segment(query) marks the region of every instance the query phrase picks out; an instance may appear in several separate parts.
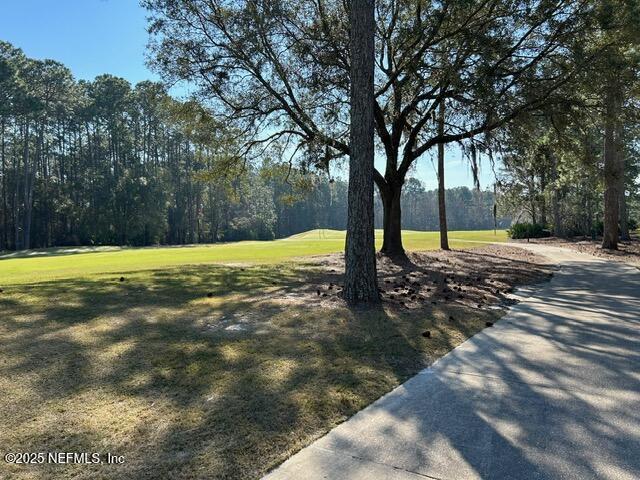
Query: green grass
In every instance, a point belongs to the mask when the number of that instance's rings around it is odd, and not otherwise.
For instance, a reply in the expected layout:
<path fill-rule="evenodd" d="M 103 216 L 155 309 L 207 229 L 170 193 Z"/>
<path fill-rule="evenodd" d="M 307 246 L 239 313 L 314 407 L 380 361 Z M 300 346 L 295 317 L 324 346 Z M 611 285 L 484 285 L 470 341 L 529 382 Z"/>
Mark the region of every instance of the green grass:
<path fill-rule="evenodd" d="M 123 283 L 114 274 L 9 286 L 0 296 L 0 444 L 6 452 L 107 452 L 125 457 L 124 465 L 0 465 L 0 478 L 47 480 L 132 479 L 257 479 L 268 470 L 456 346 L 501 315 L 495 310 L 474 308 L 480 299 L 491 295 L 496 284 L 488 281 L 489 275 L 510 286 L 524 275 L 536 275 L 537 266 L 483 250 L 431 256 L 415 264 L 379 270 L 381 285 L 398 282 L 410 269 L 425 274 L 431 287 L 428 301 L 409 310 L 387 302 L 374 309 L 348 309 L 342 302 L 319 296 L 315 292 L 342 281 L 339 270 L 301 261 L 279 264 L 244 266 L 220 265 L 190 265 L 128 273 Z M 466 302 L 447 300 L 435 290 L 445 288 L 444 277 L 455 274 L 459 281 L 471 277 L 480 279 Z M 71 264 L 81 257 L 100 257 L 103 253 L 24 260 L 35 264 L 61 258 Z M 112 256 L 145 252 L 151 249 L 116 252 Z M 426 329 L 433 333 L 428 340 L 421 335 Z"/>
<path fill-rule="evenodd" d="M 0 478 L 47 480 L 132 479 L 255 479 L 468 338 L 501 316 L 501 311 L 476 306 L 482 301 L 498 302 L 495 280 L 504 287 L 541 279 L 540 266 L 525 258 L 510 259 L 504 248 L 418 255 L 400 266 L 385 258 L 379 264 L 380 284 L 388 288 L 413 272 L 422 275 L 424 299 L 408 308 L 390 300 L 372 309 L 350 309 L 336 297 L 317 295 L 342 282 L 341 268 L 304 260 L 305 256 L 341 251 L 345 236 L 341 231 L 311 231 L 285 240 L 192 247 L 125 249 L 110 247 L 65 249 L 23 252 L 0 261 L 0 393 L 0 444 L 6 452 L 98 452 L 125 456 L 123 465 L 0 465 Z M 435 249 L 439 243 L 436 233 L 405 232 L 405 245 L 412 250 Z M 468 248 L 478 241 L 494 240 L 493 232 L 462 232 L 452 234 L 455 246 Z M 465 298 L 451 298 L 444 292 L 446 276 L 462 282 L 474 277 L 476 286 L 466 287 Z"/>
<path fill-rule="evenodd" d="M 372 310 L 352 310 L 316 295 L 316 289 L 341 282 L 340 272 L 327 270 L 304 258 L 343 251 L 344 231 L 317 230 L 270 242 L 245 242 L 199 246 L 147 248 L 92 247 L 60 248 L 11 253 L 0 256 L 0 393 L 0 443 L 6 451 L 99 452 L 126 456 L 123 466 L 49 465 L 29 467 L 5 464 L 7 476 L 18 479 L 163 478 L 214 478 L 247 479 L 257 477 L 469 337 L 499 314 L 494 311 L 475 311 L 464 305 L 426 305 L 412 311 L 381 306 Z M 468 248 L 484 241 L 505 241 L 504 232 L 452 232 L 452 246 Z M 433 250 L 440 244 L 437 232 L 404 232 L 405 247 L 410 250 Z M 425 266 L 434 277 L 442 273 L 431 264 Z M 434 333 L 428 342 L 420 333 L 427 329 Z M 468 266 L 484 272 L 476 258 Z M 504 271 L 520 267 L 506 263 Z M 452 314 L 462 321 L 448 321 Z"/>
<path fill-rule="evenodd" d="M 313 230 L 285 239 L 261 242 L 249 241 L 222 244 L 176 247 L 137 248 L 99 247 L 62 248 L 21 252 L 0 256 L 0 286 L 26 284 L 53 280 L 83 278 L 105 274 L 123 275 L 132 272 L 198 264 L 270 264 L 279 263 L 297 258 L 343 251 L 345 232 L 332 230 Z M 498 231 L 496 236 L 493 231 L 459 231 L 450 233 L 450 243 L 453 248 L 469 248 L 474 242 L 507 241 L 506 231 Z M 409 251 L 432 250 L 439 247 L 439 233 L 433 232 L 404 231 L 404 246 Z M 382 232 L 376 231 L 377 244 L 380 248 Z"/>

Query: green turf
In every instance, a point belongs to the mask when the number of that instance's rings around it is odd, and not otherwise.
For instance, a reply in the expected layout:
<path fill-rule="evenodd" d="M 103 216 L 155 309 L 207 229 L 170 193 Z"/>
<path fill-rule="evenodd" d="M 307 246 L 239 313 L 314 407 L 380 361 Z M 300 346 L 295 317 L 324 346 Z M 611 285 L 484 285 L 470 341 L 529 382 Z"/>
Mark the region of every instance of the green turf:
<path fill-rule="evenodd" d="M 257 264 L 280 263 L 294 258 L 332 253 L 343 251 L 345 232 L 324 229 L 310 231 L 284 239 L 272 241 L 249 241 L 221 244 L 177 247 L 133 248 L 102 247 L 94 248 L 59 248 L 0 255 L 0 286 L 32 283 L 69 278 L 82 278 L 105 274 L 125 274 L 132 272 L 195 264 L 231 264 L 238 263 Z M 466 248 L 473 246 L 472 242 L 507 241 L 506 231 L 498 231 L 496 236 L 493 231 L 460 231 L 450 233 L 451 247 L 456 248 Z M 411 251 L 438 249 L 439 237 L 437 232 L 404 231 L 403 236 L 405 248 Z M 376 231 L 377 245 L 381 245 L 382 231 Z"/>

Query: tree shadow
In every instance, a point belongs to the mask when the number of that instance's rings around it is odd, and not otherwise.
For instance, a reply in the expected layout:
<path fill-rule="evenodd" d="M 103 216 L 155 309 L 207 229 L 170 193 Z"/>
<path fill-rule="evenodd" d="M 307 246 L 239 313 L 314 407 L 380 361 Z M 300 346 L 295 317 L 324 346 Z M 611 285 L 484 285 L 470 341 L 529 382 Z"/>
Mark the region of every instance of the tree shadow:
<path fill-rule="evenodd" d="M 315 265 L 288 265 L 240 267 L 210 265 L 106 275 L 89 279 L 62 280 L 13 287 L 11 295 L 0 297 L 0 379 L 8 379 L 0 440 L 16 451 L 100 451 L 126 456 L 124 465 L 49 465 L 30 468 L 10 467 L 17 478 L 256 478 L 423 368 L 495 319 L 496 312 L 473 310 L 451 301 L 446 308 L 457 308 L 455 321 L 448 320 L 440 307 L 430 303 L 405 309 L 389 302 L 367 309 L 349 309 L 336 298 L 316 295 L 316 289 L 340 284 L 341 274 Z M 412 265 L 400 270 L 400 275 L 418 272 L 439 281 L 446 275 L 435 265 Z M 499 274 L 515 275 L 520 266 L 503 264 Z M 399 276 L 397 270 L 381 274 L 381 280 Z M 426 329 L 433 334 L 429 340 L 421 335 Z"/>
<path fill-rule="evenodd" d="M 539 290 L 532 301 L 518 305 L 505 320 L 475 336 L 429 368 L 352 418 L 314 445 L 328 453 L 315 463 L 317 475 L 336 472 L 333 465 L 340 464 L 345 478 L 366 472 L 374 464 L 436 478 L 540 478 L 640 478 L 640 409 L 640 335 L 637 328 L 640 315 L 640 274 L 619 265 L 602 262 L 574 262 L 565 267 L 550 285 Z M 288 473 L 296 473 L 293 463 Z"/>
<path fill-rule="evenodd" d="M 298 448 L 316 438 L 428 364 L 463 338 L 476 332 L 484 319 L 457 324 L 452 337 L 453 327 L 436 323 L 430 309 L 389 313 L 384 304 L 371 309 L 349 309 L 313 296 L 317 284 L 340 280 L 340 275 L 298 266 L 230 267 L 213 265 L 146 272 L 124 272 L 122 276 L 108 275 L 93 279 L 61 280 L 12 288 L 12 295 L 0 297 L 1 326 L 0 379 L 11 381 L 2 408 L 2 442 L 14 451 L 99 451 L 126 456 L 124 465 L 42 465 L 27 469 L 11 465 L 10 475 L 20 478 L 256 478 Z M 310 295 L 314 302 L 282 303 L 275 299 Z M 428 327 L 436 338 L 429 341 L 420 335 Z"/>

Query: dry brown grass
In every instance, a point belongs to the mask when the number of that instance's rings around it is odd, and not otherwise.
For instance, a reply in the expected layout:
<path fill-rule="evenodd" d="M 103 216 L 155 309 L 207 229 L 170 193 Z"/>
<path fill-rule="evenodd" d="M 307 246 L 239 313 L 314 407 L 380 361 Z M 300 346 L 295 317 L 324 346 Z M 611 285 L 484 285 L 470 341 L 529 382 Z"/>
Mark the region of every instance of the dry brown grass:
<path fill-rule="evenodd" d="M 490 307 L 507 303 L 511 287 L 548 278 L 549 268 L 538 258 L 517 248 L 491 247 L 465 252 L 413 254 L 406 263 L 381 262 L 380 280 L 385 300 L 378 308 L 349 309 L 336 294 L 340 282 L 338 257 L 323 257 L 311 263 L 259 267 L 205 266 L 126 274 L 125 283 L 113 276 L 12 287 L 0 295 L 0 443 L 4 452 L 108 452 L 126 457 L 123 465 L 63 465 L 21 466 L 0 464 L 0 477 L 21 479 L 256 478 L 465 340 L 502 315 L 503 310 Z M 416 293 L 405 297 L 409 278 Z M 428 330 L 432 338 L 421 335 Z"/>

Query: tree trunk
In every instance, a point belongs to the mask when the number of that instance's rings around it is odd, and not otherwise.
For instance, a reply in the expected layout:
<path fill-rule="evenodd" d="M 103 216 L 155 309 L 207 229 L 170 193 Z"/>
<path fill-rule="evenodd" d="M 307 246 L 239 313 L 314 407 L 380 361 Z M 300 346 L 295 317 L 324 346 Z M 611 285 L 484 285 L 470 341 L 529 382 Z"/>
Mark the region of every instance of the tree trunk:
<path fill-rule="evenodd" d="M 345 274 L 344 297 L 349 303 L 369 303 L 379 301 L 376 266 L 374 228 L 373 175 L 374 167 L 374 116 L 373 112 L 374 100 L 374 28 L 374 0 L 352 0 L 350 16 L 351 90 L 351 118 L 350 141 L 351 146 L 348 195 L 348 215 L 345 253 Z"/>
<path fill-rule="evenodd" d="M 532 222 L 533 224 L 537 224 L 537 216 L 536 203 L 534 199 L 531 203 L 531 209 L 530 213 Z"/>
<path fill-rule="evenodd" d="M 605 185 L 604 200 L 604 228 L 602 248 L 606 249 L 617 250 L 619 237 L 618 223 L 619 219 L 619 206 L 620 164 L 617 157 L 618 153 L 617 142 L 617 131 L 616 124 L 618 120 L 620 97 L 617 86 L 613 83 L 608 86 L 605 99 L 605 127 L 604 150 L 604 181 Z"/>
<path fill-rule="evenodd" d="M 547 187 L 547 178 L 546 173 L 544 168 L 540 175 L 540 223 L 546 227 L 548 222 L 547 215 L 547 204 L 545 195 Z"/>
<path fill-rule="evenodd" d="M 532 223 L 535 224 L 537 223 L 537 204 L 538 202 L 536 197 L 535 176 L 531 175 L 529 187 L 530 212 Z"/>
<path fill-rule="evenodd" d="M 553 213 L 553 231 L 555 236 L 561 238 L 565 236 L 562 222 L 560 206 L 560 193 L 558 185 L 558 161 L 557 157 L 553 152 L 549 152 L 552 169 L 553 195 L 552 203 Z M 547 222 L 543 222 L 544 225 Z"/>
<path fill-rule="evenodd" d="M 44 127 L 41 124 L 38 129 L 38 136 L 36 142 L 36 150 L 34 158 L 31 161 L 31 165 L 29 165 L 28 142 L 26 143 L 27 147 L 25 152 L 24 161 L 25 159 L 24 168 L 25 177 L 24 190 L 23 245 L 24 250 L 31 248 L 31 231 L 33 216 L 34 194 L 35 182 L 37 163 L 41 159 L 42 151 L 43 131 Z M 28 127 L 27 134 L 28 136 Z"/>
<path fill-rule="evenodd" d="M 630 240 L 630 235 L 628 217 L 628 211 L 626 198 L 625 191 L 625 187 L 624 182 L 622 182 L 619 189 L 619 215 L 620 237 L 621 240 L 628 241 Z"/>
<path fill-rule="evenodd" d="M 618 121 L 617 128 L 617 136 L 616 149 L 619 172 L 620 172 L 618 189 L 619 188 L 619 229 L 620 240 L 629 241 L 630 237 L 628 215 L 628 211 L 626 198 L 625 157 L 623 149 L 623 141 L 622 136 L 623 132 L 622 127 L 622 122 Z"/>
<path fill-rule="evenodd" d="M 383 187 L 379 189 L 383 206 L 383 244 L 380 252 L 391 257 L 400 257 L 406 255 L 402 244 L 401 203 L 402 183 L 398 184 L 387 183 Z"/>
<path fill-rule="evenodd" d="M 553 196 L 553 206 L 554 228 L 554 235 L 559 238 L 563 238 L 565 235 L 564 229 L 562 223 L 559 198 L 560 194 L 556 187 Z"/>
<path fill-rule="evenodd" d="M 448 239 L 448 232 L 446 212 L 445 168 L 445 150 L 444 143 L 438 143 L 438 195 L 439 217 L 440 240 L 441 250 L 450 250 Z M 441 138 L 444 134 L 445 114 L 445 104 L 443 99 L 440 104 L 439 108 L 438 129 L 438 134 Z"/>
<path fill-rule="evenodd" d="M 27 121 L 24 128 L 23 161 L 23 176 L 22 208 L 16 219 L 16 249 L 21 250 L 30 248 L 28 244 L 25 244 L 25 240 L 29 238 L 24 231 L 27 215 L 26 209 L 27 211 L 28 198 L 30 189 L 29 184 L 29 135 L 30 127 Z M 16 191 L 16 195 L 18 195 L 18 191 Z M 18 205 L 18 201 L 16 201 L 16 205 Z"/>
<path fill-rule="evenodd" d="M 8 218 L 9 214 L 8 210 L 7 193 L 6 168 L 5 161 L 5 119 L 2 117 L 0 128 L 1 141 L 0 154 L 0 164 L 2 169 L 0 174 L 2 179 L 2 222 L 3 228 L 0 237 L 0 250 L 8 249 Z"/>
<path fill-rule="evenodd" d="M 20 163 L 19 156 L 14 154 L 12 161 L 12 169 L 14 173 L 14 185 L 12 197 L 12 201 L 13 207 L 11 211 L 12 213 L 13 237 L 13 250 L 20 250 L 22 241 L 21 230 L 21 220 L 20 198 L 19 199 L 21 184 L 21 176 L 19 173 Z"/>

